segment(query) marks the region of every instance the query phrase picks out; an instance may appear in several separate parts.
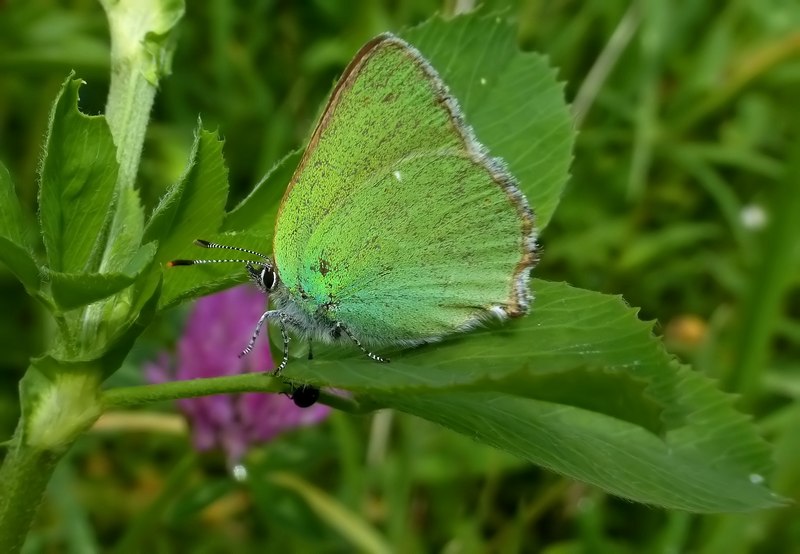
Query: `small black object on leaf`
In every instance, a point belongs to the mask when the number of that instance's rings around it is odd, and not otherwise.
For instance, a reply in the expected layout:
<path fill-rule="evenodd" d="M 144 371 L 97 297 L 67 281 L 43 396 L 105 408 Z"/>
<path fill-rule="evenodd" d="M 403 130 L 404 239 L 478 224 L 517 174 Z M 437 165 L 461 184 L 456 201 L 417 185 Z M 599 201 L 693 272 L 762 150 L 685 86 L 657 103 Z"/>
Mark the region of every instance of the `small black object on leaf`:
<path fill-rule="evenodd" d="M 301 385 L 297 386 L 293 386 L 293 390 L 289 396 L 293 401 L 295 405 L 301 408 L 308 408 L 316 403 L 320 396 L 320 389 L 311 385 Z"/>

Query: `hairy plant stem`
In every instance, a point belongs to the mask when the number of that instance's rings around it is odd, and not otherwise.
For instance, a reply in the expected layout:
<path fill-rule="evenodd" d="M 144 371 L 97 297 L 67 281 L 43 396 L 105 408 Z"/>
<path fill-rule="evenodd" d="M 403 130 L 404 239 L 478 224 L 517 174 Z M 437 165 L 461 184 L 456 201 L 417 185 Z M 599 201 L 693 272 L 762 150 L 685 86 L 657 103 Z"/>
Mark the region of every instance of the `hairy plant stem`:
<path fill-rule="evenodd" d="M 282 392 L 286 387 L 281 379 L 259 373 L 252 373 L 231 376 L 175 381 L 158 384 L 116 388 L 106 391 L 100 399 L 105 409 L 117 409 L 128 408 L 150 403 L 185 398 L 190 398 L 217 394 L 253 392 Z"/>
<path fill-rule="evenodd" d="M 22 547 L 55 466 L 62 454 L 23 445 L 20 423 L 10 445 L 0 471 L 0 552 L 7 553 L 18 552 Z"/>
<path fill-rule="evenodd" d="M 106 391 L 101 397 L 100 401 L 104 410 L 124 409 L 156 402 L 220 394 L 231 394 L 251 392 L 278 393 L 290 393 L 291 387 L 284 379 L 261 373 L 249 373 L 239 375 L 178 381 L 156 384 L 117 388 Z M 363 407 L 353 400 L 342 396 L 322 391 L 320 397 L 321 402 L 332 407 L 352 413 L 361 413 L 369 411 L 369 407 Z"/>

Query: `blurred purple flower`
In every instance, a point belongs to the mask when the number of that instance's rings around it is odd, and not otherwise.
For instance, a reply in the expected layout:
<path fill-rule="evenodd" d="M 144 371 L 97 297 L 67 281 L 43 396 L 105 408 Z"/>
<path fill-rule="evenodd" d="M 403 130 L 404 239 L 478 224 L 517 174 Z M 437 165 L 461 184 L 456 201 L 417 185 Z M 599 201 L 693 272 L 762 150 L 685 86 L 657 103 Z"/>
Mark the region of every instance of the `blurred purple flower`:
<path fill-rule="evenodd" d="M 249 339 L 265 305 L 265 295 L 249 285 L 245 285 L 202 298 L 196 302 L 189 316 L 174 359 L 167 353 L 160 354 L 156 362 L 145 365 L 145 377 L 152 383 L 269 371 L 274 367 L 264 332 L 250 354 L 242 358 L 238 357 Z M 330 409 L 326 406 L 317 404 L 309 408 L 298 408 L 289 397 L 281 394 L 257 393 L 230 394 L 178 400 L 178 406 L 190 422 L 195 449 L 203 451 L 219 448 L 225 451 L 231 467 L 239 462 L 250 446 L 268 441 L 284 431 L 300 426 L 314 424 L 323 420 L 329 415 Z"/>

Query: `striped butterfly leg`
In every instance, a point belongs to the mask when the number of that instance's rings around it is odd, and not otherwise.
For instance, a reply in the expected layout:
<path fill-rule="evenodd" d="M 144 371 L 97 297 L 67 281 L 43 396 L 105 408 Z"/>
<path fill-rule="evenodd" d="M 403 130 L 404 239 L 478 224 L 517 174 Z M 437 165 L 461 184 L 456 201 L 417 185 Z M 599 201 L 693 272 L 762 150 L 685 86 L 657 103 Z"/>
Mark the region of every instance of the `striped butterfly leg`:
<path fill-rule="evenodd" d="M 276 319 L 278 320 L 283 341 L 283 356 L 280 365 L 271 374 L 278 377 L 288 363 L 289 353 L 289 344 L 290 340 L 286 328 L 286 324 L 294 321 L 280 310 L 268 310 L 262 315 L 257 324 L 247 346 L 239 355 L 240 358 L 245 356 L 251 352 L 265 322 L 270 319 Z"/>
<path fill-rule="evenodd" d="M 387 363 L 390 361 L 388 358 L 382 357 L 366 349 L 358 339 L 340 322 L 336 322 L 333 332 L 334 336 L 338 336 L 340 332 L 343 332 L 357 345 L 359 349 L 371 359 L 379 363 Z"/>

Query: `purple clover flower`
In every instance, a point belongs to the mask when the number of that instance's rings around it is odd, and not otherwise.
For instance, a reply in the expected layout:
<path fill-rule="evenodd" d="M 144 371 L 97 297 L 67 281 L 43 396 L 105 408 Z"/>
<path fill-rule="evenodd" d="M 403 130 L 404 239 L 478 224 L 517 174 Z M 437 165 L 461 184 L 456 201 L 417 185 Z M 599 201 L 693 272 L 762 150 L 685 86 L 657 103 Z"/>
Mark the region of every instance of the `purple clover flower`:
<path fill-rule="evenodd" d="M 275 367 L 268 348 L 268 340 L 264 333 L 250 354 L 242 358 L 238 357 L 249 339 L 265 305 L 264 294 L 249 285 L 245 285 L 199 299 L 189 314 L 184 332 L 178 343 L 175 358 L 163 352 L 156 362 L 145 365 L 146 378 L 152 383 L 270 371 Z M 331 411 L 327 406 L 317 404 L 308 408 L 298 408 L 289 397 L 281 394 L 259 393 L 242 393 L 211 396 L 178 400 L 178 406 L 190 423 L 194 447 L 200 451 L 222 448 L 231 467 L 238 463 L 252 445 L 269 441 L 282 432 L 301 426 L 315 424 L 325 419 Z"/>

